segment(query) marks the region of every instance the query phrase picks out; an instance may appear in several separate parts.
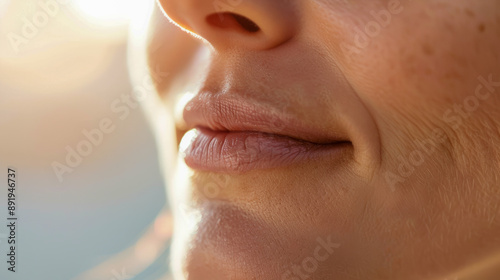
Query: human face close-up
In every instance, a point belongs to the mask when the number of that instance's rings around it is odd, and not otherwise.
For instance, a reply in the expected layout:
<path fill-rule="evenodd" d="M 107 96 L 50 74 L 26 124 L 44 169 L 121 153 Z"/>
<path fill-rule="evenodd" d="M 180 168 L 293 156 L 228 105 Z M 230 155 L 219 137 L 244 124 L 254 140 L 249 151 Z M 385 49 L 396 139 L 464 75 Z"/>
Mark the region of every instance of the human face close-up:
<path fill-rule="evenodd" d="M 500 270 L 496 264 L 500 251 L 500 190 L 500 110 L 500 2 L 495 0 L 216 0 L 160 0 L 151 19 L 148 58 L 151 70 L 159 68 L 170 74 L 156 86 L 174 124 L 180 153 L 167 159 L 176 169 L 168 170 L 175 178 L 169 185 L 175 216 L 175 230 L 171 260 L 176 279 L 498 279 Z"/>

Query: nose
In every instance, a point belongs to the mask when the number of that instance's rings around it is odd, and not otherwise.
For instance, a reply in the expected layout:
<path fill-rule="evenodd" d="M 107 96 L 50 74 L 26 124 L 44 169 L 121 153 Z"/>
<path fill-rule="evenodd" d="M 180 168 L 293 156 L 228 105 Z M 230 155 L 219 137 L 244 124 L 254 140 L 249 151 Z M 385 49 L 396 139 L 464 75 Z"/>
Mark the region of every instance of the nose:
<path fill-rule="evenodd" d="M 218 50 L 224 49 L 243 48 L 250 50 L 262 50 L 274 48 L 288 41 L 295 35 L 298 22 L 297 18 L 298 12 L 293 4 L 297 0 L 158 0 L 161 7 L 170 19 L 182 28 L 205 40 Z"/>

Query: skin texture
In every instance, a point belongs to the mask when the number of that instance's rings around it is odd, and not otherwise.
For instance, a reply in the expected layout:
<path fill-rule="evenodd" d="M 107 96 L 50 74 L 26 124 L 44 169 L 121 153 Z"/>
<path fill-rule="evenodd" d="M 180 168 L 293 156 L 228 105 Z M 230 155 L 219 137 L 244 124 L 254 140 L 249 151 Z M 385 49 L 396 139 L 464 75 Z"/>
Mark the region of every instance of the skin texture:
<path fill-rule="evenodd" d="M 191 170 L 179 159 L 171 187 L 176 223 L 172 260 L 176 279 L 499 279 L 498 259 L 500 251 L 499 190 L 500 130 L 500 2 L 493 0 L 474 1 L 458 0 L 389 1 L 377 0 L 285 0 L 219 1 L 226 4 L 216 10 L 213 0 L 161 0 L 151 19 L 149 59 L 152 68 L 159 65 L 172 75 L 157 84 L 157 90 L 172 113 L 177 99 L 186 91 L 235 96 L 253 104 L 264 105 L 280 113 L 304 121 L 327 139 L 341 136 L 353 144 L 339 161 L 327 157 L 285 167 L 231 174 Z M 223 12 L 246 16 L 261 29 L 256 33 L 249 32 L 228 14 L 218 16 Z M 171 118 L 177 125 L 177 140 L 188 129 L 180 118 Z M 205 55 L 192 58 L 201 48 Z"/>

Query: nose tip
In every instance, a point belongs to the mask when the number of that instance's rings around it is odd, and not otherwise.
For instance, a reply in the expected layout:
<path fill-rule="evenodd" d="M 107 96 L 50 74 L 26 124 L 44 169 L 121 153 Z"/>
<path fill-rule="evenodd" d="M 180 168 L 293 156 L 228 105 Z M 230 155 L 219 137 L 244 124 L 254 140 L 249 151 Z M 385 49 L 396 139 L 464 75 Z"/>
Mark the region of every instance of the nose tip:
<path fill-rule="evenodd" d="M 216 49 L 233 48 L 242 48 L 256 50 L 261 50 L 273 48 L 282 44 L 294 36 L 296 19 L 296 13 L 290 4 L 291 0 L 270 1 L 266 0 L 182 0 L 159 0 L 160 6 L 170 19 L 182 28 L 205 40 Z"/>

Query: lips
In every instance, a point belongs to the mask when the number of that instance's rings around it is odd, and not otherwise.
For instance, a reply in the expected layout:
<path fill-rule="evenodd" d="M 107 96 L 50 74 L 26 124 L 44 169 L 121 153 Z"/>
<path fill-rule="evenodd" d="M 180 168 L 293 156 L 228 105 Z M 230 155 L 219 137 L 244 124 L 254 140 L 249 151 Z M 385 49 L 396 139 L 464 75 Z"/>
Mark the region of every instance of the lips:
<path fill-rule="evenodd" d="M 323 133 L 313 125 L 309 125 L 292 116 L 283 109 L 255 104 L 251 104 L 236 97 L 223 97 L 211 94 L 199 94 L 186 105 L 183 114 L 184 121 L 188 127 L 193 129 L 184 136 L 180 146 L 186 164 L 195 170 L 228 173 L 240 173 L 256 170 L 268 169 L 303 163 L 322 157 L 339 158 L 344 150 L 351 147 L 351 143 L 341 136 L 332 138 L 331 133 Z"/>

